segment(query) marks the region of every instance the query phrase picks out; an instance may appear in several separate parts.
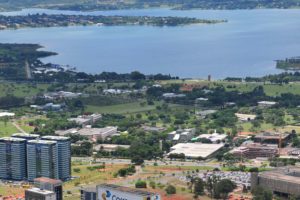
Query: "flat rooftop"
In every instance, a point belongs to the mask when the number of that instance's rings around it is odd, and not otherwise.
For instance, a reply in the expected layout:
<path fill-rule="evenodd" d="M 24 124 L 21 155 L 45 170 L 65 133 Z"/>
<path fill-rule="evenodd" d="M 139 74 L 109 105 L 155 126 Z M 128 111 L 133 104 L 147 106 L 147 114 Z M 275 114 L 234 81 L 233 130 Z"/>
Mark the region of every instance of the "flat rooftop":
<path fill-rule="evenodd" d="M 0 138 L 0 141 L 4 141 L 17 142 L 25 142 L 26 140 L 21 138 L 7 137 L 2 137 L 4 138 Z"/>
<path fill-rule="evenodd" d="M 280 139 L 280 137 L 283 139 L 287 138 L 287 137 L 291 135 L 288 133 L 277 133 L 263 132 L 264 133 L 260 133 L 256 135 L 255 134 L 255 138 L 271 139 Z"/>
<path fill-rule="evenodd" d="M 40 188 L 32 188 L 25 191 L 29 191 L 37 194 L 50 195 L 54 195 L 55 193 L 51 191 L 39 189 Z"/>
<path fill-rule="evenodd" d="M 22 133 L 16 133 L 11 136 L 13 137 L 24 137 L 24 138 L 28 137 L 29 138 L 36 137 L 36 138 L 40 136 L 36 134 Z"/>
<path fill-rule="evenodd" d="M 48 140 L 29 140 L 28 143 L 35 144 L 48 144 L 46 145 L 55 144 L 58 143 L 56 141 Z"/>
<path fill-rule="evenodd" d="M 42 139 L 47 140 L 62 141 L 71 139 L 69 137 L 57 136 L 43 136 Z"/>
<path fill-rule="evenodd" d="M 85 128 L 78 130 L 78 134 L 83 135 L 89 136 L 94 135 L 99 135 L 104 134 L 111 131 L 117 130 L 117 127 L 112 127 L 108 126 L 110 127 L 100 128 Z"/>
<path fill-rule="evenodd" d="M 141 196 L 146 197 L 150 196 L 157 195 L 156 193 L 149 192 L 142 190 L 135 189 L 127 187 L 121 186 L 110 184 L 100 184 L 102 185 L 98 185 L 97 188 L 105 188 L 109 189 L 118 190 L 124 192 L 130 193 Z"/>
<path fill-rule="evenodd" d="M 179 143 L 172 147 L 171 146 L 171 150 L 169 154 L 185 154 L 186 157 L 197 158 L 199 157 L 206 158 L 220 149 L 225 145 L 221 143 L 219 144 L 213 144 L 195 143 Z"/>
<path fill-rule="evenodd" d="M 279 168 L 275 170 L 269 171 L 267 171 L 259 173 L 259 177 L 262 177 L 268 179 L 272 179 L 278 181 L 283 181 L 291 183 L 299 184 L 300 186 L 300 168 L 298 167 L 285 167 L 283 168 Z"/>
<path fill-rule="evenodd" d="M 55 185 L 64 183 L 60 180 L 54 179 L 53 179 L 45 177 L 42 177 L 34 179 L 34 182 L 47 183 L 54 184 Z"/>

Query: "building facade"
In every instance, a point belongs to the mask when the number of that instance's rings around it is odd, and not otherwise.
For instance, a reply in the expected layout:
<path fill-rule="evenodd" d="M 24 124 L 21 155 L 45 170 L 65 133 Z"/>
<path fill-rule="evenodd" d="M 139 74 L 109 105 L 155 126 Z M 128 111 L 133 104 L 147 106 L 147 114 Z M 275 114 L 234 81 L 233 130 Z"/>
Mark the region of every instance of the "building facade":
<path fill-rule="evenodd" d="M 0 138 L 0 178 L 3 179 L 18 180 L 22 180 L 26 179 L 26 144 L 26 140 L 17 138 L 4 137 L 6 138 Z"/>
<path fill-rule="evenodd" d="M 31 140 L 27 142 L 27 164 L 28 180 L 32 182 L 35 178 L 42 177 L 46 177 L 50 178 L 57 179 L 59 178 L 58 167 L 58 151 L 56 143 L 58 143 L 56 141 L 38 140 Z"/>
<path fill-rule="evenodd" d="M 42 177 L 34 179 L 34 183 L 35 187 L 36 187 L 42 190 L 46 190 L 54 192 L 56 195 L 56 200 L 62 200 L 63 198 L 63 188 L 62 183 L 64 183 L 60 180 L 47 178 L 45 177 Z"/>
<path fill-rule="evenodd" d="M 300 195 L 300 189 L 299 191 L 300 185 L 300 168 L 298 167 L 286 167 L 282 168 L 278 168 L 274 170 L 270 171 L 267 171 L 259 173 L 252 173 L 251 176 L 251 188 L 255 188 L 255 187 L 259 186 L 271 191 L 275 194 L 286 198 L 293 196 L 295 197 L 299 197 Z"/>
<path fill-rule="evenodd" d="M 66 137 L 56 136 L 45 136 L 41 138 L 43 139 L 42 140 L 56 141 L 57 148 L 58 154 L 58 158 L 57 156 L 58 162 L 58 176 L 60 180 L 69 180 L 71 177 L 71 143 L 70 138 Z"/>
<path fill-rule="evenodd" d="M 31 188 L 33 189 L 29 189 L 25 191 L 25 200 L 56 200 L 56 196 L 54 192 L 40 189 L 38 188 Z"/>
<path fill-rule="evenodd" d="M 86 189 L 81 189 L 80 193 L 81 195 L 81 200 L 97 200 L 97 193 L 96 188 L 84 188 Z"/>

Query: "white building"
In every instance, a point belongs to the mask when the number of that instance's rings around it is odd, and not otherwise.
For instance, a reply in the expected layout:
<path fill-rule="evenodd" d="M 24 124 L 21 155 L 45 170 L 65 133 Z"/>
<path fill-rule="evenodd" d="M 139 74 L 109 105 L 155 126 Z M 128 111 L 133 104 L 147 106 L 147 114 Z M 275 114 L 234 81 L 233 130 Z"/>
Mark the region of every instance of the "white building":
<path fill-rule="evenodd" d="M 247 114 L 235 113 L 235 116 L 241 121 L 246 121 L 244 122 L 251 121 L 255 120 L 257 116 L 252 114 Z"/>
<path fill-rule="evenodd" d="M 261 101 L 257 103 L 259 104 L 258 105 L 259 107 L 263 107 L 263 108 L 275 106 L 277 103 L 278 102 L 270 101 Z"/>
<path fill-rule="evenodd" d="M 98 121 L 102 119 L 102 115 L 100 114 L 93 114 L 91 115 L 81 115 L 75 118 L 69 118 L 68 121 L 73 121 L 77 124 L 82 126 L 91 125 Z"/>
<path fill-rule="evenodd" d="M 0 112 L 0 117 L 14 117 L 15 115 L 15 113 L 5 112 Z"/>
<path fill-rule="evenodd" d="M 96 142 L 98 140 L 104 140 L 108 137 L 110 137 L 117 134 L 117 127 L 107 126 L 109 127 L 101 128 L 90 128 L 88 127 L 80 129 L 74 134 L 77 134 L 88 137 L 89 139 L 90 140 Z"/>
<path fill-rule="evenodd" d="M 28 200 L 56 200 L 56 194 L 54 192 L 46 190 L 44 190 L 37 188 L 32 188 L 25 191 L 25 199 Z"/>
<path fill-rule="evenodd" d="M 221 143 L 219 144 L 213 144 L 193 143 L 179 143 L 172 147 L 171 147 L 170 151 L 168 155 L 173 154 L 184 154 L 186 158 L 190 158 L 194 159 L 201 158 L 205 159 L 211 156 L 219 150 L 225 145 Z"/>
<path fill-rule="evenodd" d="M 209 140 L 213 143 L 219 143 L 223 141 L 227 138 L 227 135 L 225 134 L 221 134 L 214 132 L 216 133 L 210 134 L 202 134 L 197 137 L 196 136 L 196 140 L 201 139 L 205 139 Z"/>
<path fill-rule="evenodd" d="M 194 137 L 195 133 L 195 128 L 190 128 L 192 129 L 179 129 L 179 130 L 168 133 L 168 140 L 169 140 L 176 143 L 187 142 L 189 141 Z"/>

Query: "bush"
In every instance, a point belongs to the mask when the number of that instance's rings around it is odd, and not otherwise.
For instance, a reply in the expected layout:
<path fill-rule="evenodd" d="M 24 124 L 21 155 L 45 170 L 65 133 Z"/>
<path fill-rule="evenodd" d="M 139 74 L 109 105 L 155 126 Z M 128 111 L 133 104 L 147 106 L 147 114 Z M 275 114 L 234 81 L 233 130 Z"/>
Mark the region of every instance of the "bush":
<path fill-rule="evenodd" d="M 147 188 L 147 183 L 144 181 L 139 180 L 139 181 L 136 182 L 135 185 L 136 188 Z"/>
<path fill-rule="evenodd" d="M 79 168 L 75 168 L 72 170 L 76 173 L 78 173 L 82 170 Z"/>
<path fill-rule="evenodd" d="M 176 194 L 176 188 L 172 185 L 168 185 L 166 189 L 165 190 L 168 195 L 175 194 Z"/>

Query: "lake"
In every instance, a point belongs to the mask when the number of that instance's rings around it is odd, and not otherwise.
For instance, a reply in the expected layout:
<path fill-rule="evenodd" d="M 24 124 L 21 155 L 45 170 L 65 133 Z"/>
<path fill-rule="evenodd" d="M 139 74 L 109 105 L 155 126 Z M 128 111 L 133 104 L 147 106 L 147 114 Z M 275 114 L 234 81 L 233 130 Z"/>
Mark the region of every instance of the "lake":
<path fill-rule="evenodd" d="M 216 79 L 232 76 L 244 77 L 249 76 L 260 76 L 268 74 L 282 72 L 275 68 L 275 60 L 296 56 L 300 56 L 300 10 L 295 9 L 283 10 L 274 9 L 270 10 L 200 10 L 178 11 L 166 9 L 154 9 L 84 12 L 47 10 L 37 9 L 28 9 L 20 11 L 1 13 L 7 15 L 21 15 L 31 13 L 46 13 L 51 14 L 55 13 L 74 14 L 107 15 L 137 15 L 160 16 L 184 16 L 211 19 L 227 19 L 228 23 L 208 25 L 202 24 L 173 27 L 133 26 L 85 26 L 42 28 L 30 28 L 15 30 L 8 30 L 0 31 L 0 43 L 37 43 L 43 45 L 45 50 L 57 52 L 59 55 L 46 58 L 42 61 L 63 64 L 68 64 L 77 67 L 78 71 L 84 71 L 90 73 L 99 73 L 103 71 L 112 71 L 123 73 L 137 70 L 147 74 L 160 73 L 175 75 L 182 77 L 205 78 L 209 74 Z"/>

